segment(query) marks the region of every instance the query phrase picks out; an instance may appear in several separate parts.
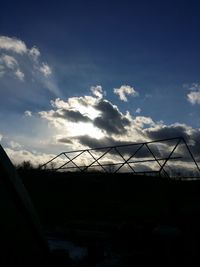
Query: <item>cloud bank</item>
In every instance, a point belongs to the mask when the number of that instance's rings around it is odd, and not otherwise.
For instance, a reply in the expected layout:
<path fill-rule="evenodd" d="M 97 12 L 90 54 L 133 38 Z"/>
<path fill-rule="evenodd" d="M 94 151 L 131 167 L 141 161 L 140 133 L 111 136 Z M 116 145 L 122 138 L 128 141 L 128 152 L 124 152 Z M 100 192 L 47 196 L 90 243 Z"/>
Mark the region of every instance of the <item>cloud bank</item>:
<path fill-rule="evenodd" d="M 56 141 L 67 145 L 70 143 L 73 149 L 89 147 L 92 148 L 105 146 L 120 145 L 137 142 L 142 142 L 154 140 L 178 137 L 183 137 L 191 147 L 196 157 L 199 159 L 200 151 L 199 147 L 200 133 L 200 129 L 195 129 L 185 124 L 175 123 L 167 125 L 160 121 L 156 122 L 151 117 L 138 115 L 134 116 L 128 110 L 125 113 L 121 112 L 119 108 L 101 94 L 96 94 L 93 89 L 91 91 L 93 95 L 87 95 L 79 97 L 75 97 L 69 98 L 65 101 L 58 98 L 51 102 L 52 109 L 39 112 L 39 116 L 44 119 L 59 131 L 59 136 Z M 101 88 L 100 92 L 104 91 Z"/>
<path fill-rule="evenodd" d="M 31 151 L 15 140 L 10 140 L 7 144 L 7 151 L 10 157 L 17 163 L 23 160 L 30 160 L 35 165 L 44 163 L 62 151 L 66 151 L 110 146 L 127 145 L 131 143 L 137 143 L 176 137 L 183 137 L 190 147 L 197 161 L 200 161 L 200 129 L 196 129 L 186 124 L 176 122 L 172 124 L 168 125 L 163 122 L 153 120 L 150 116 L 143 116 L 136 112 L 133 114 L 129 111 L 122 112 L 121 109 L 106 98 L 106 92 L 104 92 L 101 85 L 91 87 L 88 94 L 77 97 L 71 97 L 67 99 L 56 98 L 50 102 L 50 108 L 41 110 L 36 113 L 29 110 L 25 111 L 23 116 L 28 120 L 36 119 L 45 127 L 50 130 L 48 136 L 37 137 L 38 143 L 42 145 L 44 153 L 39 152 L 37 148 Z M 170 171 L 175 170 L 182 170 L 186 169 L 191 172 L 192 170 L 190 158 L 182 145 L 175 150 L 175 156 L 180 157 L 184 155 L 185 159 L 184 164 L 180 161 L 172 163 Z M 167 157 L 174 143 L 167 142 L 151 148 L 157 157 Z M 108 164 L 120 160 L 119 154 L 113 150 L 110 155 L 101 161 Z M 151 157 L 147 149 L 143 149 L 137 154 L 136 159 L 141 159 Z M 122 152 L 125 157 L 132 155 L 133 151 L 133 147 L 125 147 Z M 155 167 L 154 163 L 145 165 L 141 165 L 141 168 L 149 171 Z M 85 157 L 82 162 L 86 165 L 89 159 Z M 53 149 L 58 152 L 53 153 Z"/>

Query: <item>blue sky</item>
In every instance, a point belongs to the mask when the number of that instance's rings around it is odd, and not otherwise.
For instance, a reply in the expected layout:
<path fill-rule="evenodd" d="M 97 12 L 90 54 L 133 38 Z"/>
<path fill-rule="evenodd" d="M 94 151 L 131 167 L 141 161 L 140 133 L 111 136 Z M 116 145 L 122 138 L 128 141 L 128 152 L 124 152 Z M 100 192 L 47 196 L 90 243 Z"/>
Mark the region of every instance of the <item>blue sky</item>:
<path fill-rule="evenodd" d="M 142 139 L 147 140 L 160 136 L 173 137 L 178 134 L 184 136 L 193 141 L 193 145 L 199 143 L 200 113 L 200 80 L 199 73 L 200 51 L 200 21 L 199 17 L 200 5 L 198 1 L 84 1 L 5 1 L 1 4 L 0 31 L 0 115 L 1 123 L 0 130 L 1 142 L 13 158 L 21 152 L 20 160 L 27 159 L 27 155 L 34 160 L 42 155 L 45 159 L 63 150 L 92 145 L 95 137 L 99 146 L 106 141 L 106 145 L 115 142 L 134 142 Z M 82 143 L 82 136 L 88 136 L 88 142 Z M 84 102 L 89 109 L 85 110 L 80 104 Z M 62 142 L 68 139 L 72 142 Z"/>

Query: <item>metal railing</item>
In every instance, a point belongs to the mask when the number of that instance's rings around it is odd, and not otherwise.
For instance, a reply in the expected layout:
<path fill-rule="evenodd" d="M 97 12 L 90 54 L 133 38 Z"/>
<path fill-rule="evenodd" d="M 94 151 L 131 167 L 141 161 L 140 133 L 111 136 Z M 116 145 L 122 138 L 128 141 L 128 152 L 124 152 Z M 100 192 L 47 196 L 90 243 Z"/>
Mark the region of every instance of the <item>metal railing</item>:
<path fill-rule="evenodd" d="M 57 171 L 78 171 L 82 172 L 91 171 L 101 171 L 108 173 L 131 172 L 135 174 L 149 174 L 167 177 L 186 176 L 179 172 L 185 170 L 189 171 L 191 176 L 200 178 L 200 169 L 191 151 L 184 138 L 180 137 L 164 139 L 153 141 L 112 146 L 104 147 L 92 148 L 81 150 L 63 152 L 50 160 L 41 166 L 42 169 L 49 169 Z M 173 174 L 172 169 L 174 169 L 175 175 Z"/>

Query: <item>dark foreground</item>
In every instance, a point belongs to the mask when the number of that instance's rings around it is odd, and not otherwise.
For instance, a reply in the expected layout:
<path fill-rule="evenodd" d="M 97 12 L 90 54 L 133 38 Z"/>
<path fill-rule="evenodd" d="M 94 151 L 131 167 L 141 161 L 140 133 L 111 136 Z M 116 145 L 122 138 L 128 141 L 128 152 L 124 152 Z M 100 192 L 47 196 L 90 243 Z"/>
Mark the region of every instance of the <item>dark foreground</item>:
<path fill-rule="evenodd" d="M 180 264 L 184 266 L 199 266 L 200 262 L 199 252 L 200 246 L 200 181 L 175 181 L 152 177 L 136 176 L 125 174 L 112 174 L 108 175 L 96 174 L 64 173 L 42 172 L 35 170 L 29 170 L 19 172 L 30 195 L 43 226 L 47 238 L 58 266 L 151 266 L 174 266 Z"/>

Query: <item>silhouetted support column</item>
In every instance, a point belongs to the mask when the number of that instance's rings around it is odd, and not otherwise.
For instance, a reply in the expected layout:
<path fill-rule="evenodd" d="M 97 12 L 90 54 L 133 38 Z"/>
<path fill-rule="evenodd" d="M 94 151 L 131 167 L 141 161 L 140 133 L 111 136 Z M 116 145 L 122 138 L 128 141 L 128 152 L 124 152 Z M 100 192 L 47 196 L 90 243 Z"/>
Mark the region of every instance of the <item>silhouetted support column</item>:
<path fill-rule="evenodd" d="M 47 244 L 43 236 L 42 230 L 39 221 L 28 194 L 9 158 L 2 147 L 0 146 L 0 213 L 1 218 L 0 223 L 0 266 L 18 266 L 22 267 L 46 265 L 50 262 L 50 252 Z"/>

